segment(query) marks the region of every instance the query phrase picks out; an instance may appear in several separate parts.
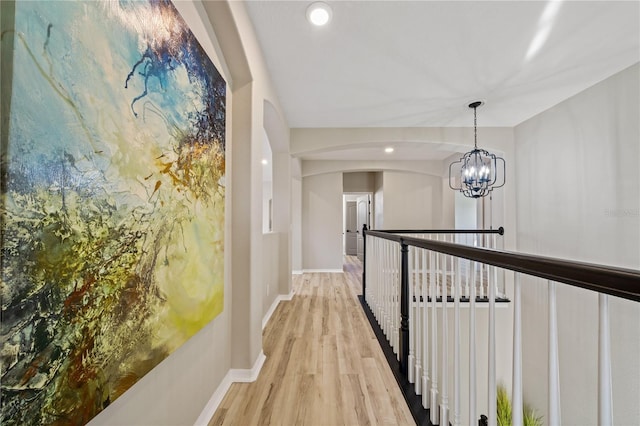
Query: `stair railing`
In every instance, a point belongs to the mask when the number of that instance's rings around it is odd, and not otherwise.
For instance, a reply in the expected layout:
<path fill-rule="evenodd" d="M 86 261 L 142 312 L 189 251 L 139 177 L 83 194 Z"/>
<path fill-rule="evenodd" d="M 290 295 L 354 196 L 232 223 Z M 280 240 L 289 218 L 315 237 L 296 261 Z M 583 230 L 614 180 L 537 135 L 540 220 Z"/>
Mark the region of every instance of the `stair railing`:
<path fill-rule="evenodd" d="M 486 393 L 489 425 L 496 426 L 496 307 L 509 301 L 504 292 L 505 271 L 513 276 L 514 289 L 513 320 L 512 425 L 522 425 L 521 281 L 523 277 L 534 277 L 548 282 L 549 320 L 548 425 L 561 424 L 556 301 L 556 282 L 599 292 L 599 424 L 612 424 L 612 403 L 608 298 L 614 296 L 640 302 L 640 271 L 570 261 L 498 250 L 498 237 L 503 234 L 503 229 L 486 231 L 374 231 L 364 228 L 365 252 L 363 274 L 363 305 L 382 329 L 400 367 L 393 369 L 401 386 L 419 399 L 421 408 L 408 401 L 417 423 L 460 425 L 464 422 L 472 426 L 478 424 L 478 378 L 476 348 L 476 312 L 480 304 L 488 309 L 488 356 Z M 468 358 L 467 409 L 463 408 L 461 366 L 461 307 L 468 308 Z M 449 352 L 449 311 L 453 304 L 453 358 Z M 453 393 L 449 394 L 450 371 L 453 371 Z M 461 235 L 473 235 L 473 238 L 460 239 Z"/>

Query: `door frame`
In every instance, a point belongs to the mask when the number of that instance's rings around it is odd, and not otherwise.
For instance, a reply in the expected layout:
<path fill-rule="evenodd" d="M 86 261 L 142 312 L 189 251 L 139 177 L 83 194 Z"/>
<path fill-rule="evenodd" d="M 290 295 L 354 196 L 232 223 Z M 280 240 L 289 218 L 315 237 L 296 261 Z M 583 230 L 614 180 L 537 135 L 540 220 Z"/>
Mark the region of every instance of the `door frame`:
<path fill-rule="evenodd" d="M 344 255 L 357 255 L 357 222 L 358 218 L 357 203 L 356 201 L 351 201 L 345 198 L 345 202 L 346 206 L 345 211 L 345 220 L 343 233 L 344 237 Z M 351 248 L 353 252 L 350 252 L 349 248 Z M 353 207 L 353 211 L 349 210 Z M 350 222 L 352 226 L 349 226 Z"/>
<path fill-rule="evenodd" d="M 369 199 L 368 211 L 367 218 L 367 224 L 370 229 L 374 212 L 373 199 L 373 192 L 343 192 L 343 235 L 342 254 L 345 255 L 346 251 L 346 220 L 347 204 L 347 200 L 352 201 L 356 201 L 356 198 L 364 195 L 368 195 Z M 358 232 L 362 232 L 361 228 Z"/>

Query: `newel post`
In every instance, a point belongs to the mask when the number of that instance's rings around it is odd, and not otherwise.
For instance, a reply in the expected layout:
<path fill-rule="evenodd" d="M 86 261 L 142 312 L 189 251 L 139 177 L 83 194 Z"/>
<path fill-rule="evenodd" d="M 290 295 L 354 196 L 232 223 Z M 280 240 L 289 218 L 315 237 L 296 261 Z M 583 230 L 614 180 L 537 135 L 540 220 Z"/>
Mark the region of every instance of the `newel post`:
<path fill-rule="evenodd" d="M 401 239 L 401 268 L 400 303 L 400 313 L 401 317 L 399 335 L 400 335 L 399 342 L 400 367 L 402 372 L 407 378 L 408 370 L 409 346 L 409 282 L 408 259 L 408 245 Z"/>
<path fill-rule="evenodd" d="M 363 226 L 362 232 L 363 238 L 363 259 L 362 282 L 362 296 L 365 301 L 366 299 L 366 268 L 367 270 L 366 263 L 366 246 L 367 248 L 366 239 L 366 231 L 368 230 L 366 222 Z"/>

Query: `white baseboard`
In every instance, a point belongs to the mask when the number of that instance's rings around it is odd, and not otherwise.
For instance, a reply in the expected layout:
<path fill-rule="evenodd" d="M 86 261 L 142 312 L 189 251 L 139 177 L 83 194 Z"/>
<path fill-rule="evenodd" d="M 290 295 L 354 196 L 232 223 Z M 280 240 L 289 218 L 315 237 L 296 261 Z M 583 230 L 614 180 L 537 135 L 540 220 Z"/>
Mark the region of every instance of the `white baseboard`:
<path fill-rule="evenodd" d="M 290 293 L 285 295 L 280 295 L 281 300 L 288 301 L 292 300 L 293 297 L 295 293 L 293 289 L 291 289 Z"/>
<path fill-rule="evenodd" d="M 294 293 L 293 288 L 290 293 L 286 295 L 279 295 L 277 296 L 267 312 L 264 316 L 262 322 L 262 327 L 263 331 L 271 317 L 275 311 L 280 301 L 290 301 L 293 297 Z"/>
<path fill-rule="evenodd" d="M 304 269 L 303 272 L 306 273 L 342 273 L 344 272 L 343 269 Z"/>
<path fill-rule="evenodd" d="M 244 383 L 245 382 L 253 382 L 257 379 L 263 365 L 266 359 L 266 357 L 262 350 L 261 350 L 252 368 L 250 369 L 232 369 L 228 371 L 231 376 L 231 381 L 234 382 Z"/>
<path fill-rule="evenodd" d="M 303 271 L 301 270 L 293 270 L 292 273 L 292 275 L 299 275 L 303 274 Z"/>
<path fill-rule="evenodd" d="M 216 411 L 230 387 L 233 382 L 231 379 L 231 369 L 225 376 L 220 384 L 216 389 L 204 408 L 194 425 L 195 426 L 207 426 L 209 422 L 213 417 Z"/>
<path fill-rule="evenodd" d="M 213 417 L 216 411 L 233 382 L 252 382 L 256 380 L 265 361 L 266 357 L 262 351 L 261 351 L 254 365 L 251 369 L 230 369 L 225 376 L 220 384 L 216 389 L 204 408 L 194 425 L 197 426 L 207 426 L 209 422 Z"/>

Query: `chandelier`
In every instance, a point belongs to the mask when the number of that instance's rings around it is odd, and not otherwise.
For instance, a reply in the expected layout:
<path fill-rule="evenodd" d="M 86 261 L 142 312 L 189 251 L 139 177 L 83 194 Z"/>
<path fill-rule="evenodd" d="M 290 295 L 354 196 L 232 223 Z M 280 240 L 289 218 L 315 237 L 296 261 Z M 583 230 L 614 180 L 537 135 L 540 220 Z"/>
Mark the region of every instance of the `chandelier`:
<path fill-rule="evenodd" d="M 477 147 L 477 107 L 483 105 L 482 101 L 477 101 L 467 105 L 474 110 L 474 149 L 466 154 L 458 161 L 450 164 L 449 169 L 449 185 L 451 189 L 462 192 L 466 197 L 473 198 L 479 198 L 488 195 L 493 189 L 501 187 L 505 184 L 505 163 L 504 159 Z"/>

